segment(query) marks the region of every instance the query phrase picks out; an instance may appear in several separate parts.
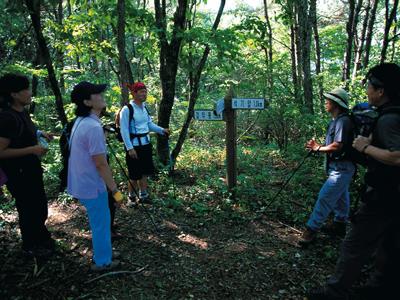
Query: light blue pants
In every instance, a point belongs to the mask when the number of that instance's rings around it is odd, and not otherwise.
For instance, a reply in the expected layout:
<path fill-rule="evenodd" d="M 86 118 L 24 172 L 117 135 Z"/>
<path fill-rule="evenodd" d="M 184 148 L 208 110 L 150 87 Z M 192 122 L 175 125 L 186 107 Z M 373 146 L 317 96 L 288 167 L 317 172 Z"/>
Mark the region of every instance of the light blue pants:
<path fill-rule="evenodd" d="M 102 192 L 104 193 L 99 193 L 98 197 L 94 199 L 78 199 L 85 207 L 87 211 L 90 226 L 92 234 L 93 257 L 94 263 L 98 266 L 102 266 L 110 264 L 112 260 L 112 246 L 111 242 L 110 217 L 110 212 L 108 204 L 108 197 L 107 192 Z"/>
<path fill-rule="evenodd" d="M 345 222 L 348 220 L 350 205 L 349 186 L 355 171 L 355 167 L 353 163 L 349 161 L 334 161 L 329 163 L 328 172 L 328 177 L 321 189 L 313 211 L 307 223 L 307 227 L 317 232 L 322 226 L 331 212 L 334 212 L 334 221 L 341 222 Z"/>

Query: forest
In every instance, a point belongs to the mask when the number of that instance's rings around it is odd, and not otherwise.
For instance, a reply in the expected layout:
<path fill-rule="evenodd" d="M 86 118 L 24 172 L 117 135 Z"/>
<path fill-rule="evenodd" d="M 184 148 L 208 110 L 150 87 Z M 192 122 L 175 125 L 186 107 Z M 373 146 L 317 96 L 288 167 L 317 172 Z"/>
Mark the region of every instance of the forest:
<path fill-rule="evenodd" d="M 57 244 L 57 254 L 46 261 L 23 258 L 20 252 L 20 236 L 15 201 L 4 185 L 0 197 L 0 298 L 5 299 L 303 299 L 307 289 L 323 284 L 334 269 L 342 239 L 322 232 L 315 244 L 305 249 L 297 245 L 326 176 L 323 155 L 308 155 L 304 145 L 311 137 L 323 143 L 330 116 L 325 110 L 324 93 L 341 86 L 350 94 L 349 107 L 367 101 L 365 78 L 369 68 L 384 62 L 400 63 L 399 0 L 260 0 L 256 1 L 222 0 L 0 0 L 0 74 L 19 73 L 28 76 L 31 84 L 33 104 L 29 107 L 30 116 L 39 129 L 56 135 L 42 161 L 49 212 L 47 226 Z M 101 119 L 103 124 L 113 124 L 115 116 L 131 98 L 128 85 L 140 81 L 147 85 L 147 106 L 155 123 L 170 130 L 170 138 L 152 133 L 153 155 L 157 173 L 148 180 L 153 204 L 131 208 L 123 204 L 116 210 L 116 223 L 123 238 L 112 243 L 122 256 L 120 269 L 100 275 L 91 273 L 88 267 L 92 253 L 89 225 L 84 208 L 66 192 L 59 189 L 62 158 L 58 141 L 65 125 L 74 119 L 75 104 L 71 102 L 71 90 L 81 81 L 107 84 L 105 95 L 107 109 Z M 265 98 L 265 109 L 235 110 L 236 186 L 228 187 L 226 122 L 195 120 L 195 110 L 215 110 L 217 101 L 230 96 L 237 98 Z M 121 191 L 127 195 L 124 145 L 109 132 L 107 142 L 113 175 Z M 351 206 L 355 205 L 365 170 L 360 166 L 350 185 Z M 366 277 L 363 271 L 359 285 Z"/>

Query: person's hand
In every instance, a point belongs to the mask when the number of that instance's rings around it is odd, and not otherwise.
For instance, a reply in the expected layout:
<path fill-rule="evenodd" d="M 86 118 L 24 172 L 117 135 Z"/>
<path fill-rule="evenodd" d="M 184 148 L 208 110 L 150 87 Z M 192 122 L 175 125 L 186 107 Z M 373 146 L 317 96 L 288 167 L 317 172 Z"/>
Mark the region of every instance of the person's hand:
<path fill-rule="evenodd" d="M 165 128 L 164 130 L 163 128 L 164 135 L 168 138 L 170 136 L 170 132 L 169 128 Z"/>
<path fill-rule="evenodd" d="M 42 136 L 48 141 L 52 141 L 54 139 L 54 135 L 51 133 L 41 132 L 41 136 Z"/>
<path fill-rule="evenodd" d="M 116 207 L 119 207 L 121 203 L 122 203 L 125 198 L 125 197 L 117 188 L 112 194 L 113 198 L 115 199 L 115 203 Z"/>
<path fill-rule="evenodd" d="M 137 155 L 137 151 L 136 153 L 135 148 L 134 150 L 133 148 L 128 151 L 129 156 L 133 159 L 137 159 L 138 158 Z"/>
<path fill-rule="evenodd" d="M 309 140 L 306 144 L 306 149 L 310 151 L 318 151 L 321 146 L 321 145 L 316 142 L 315 139 L 313 139 Z"/>
<path fill-rule="evenodd" d="M 358 151 L 363 153 L 367 147 L 371 144 L 372 139 L 372 135 L 368 136 L 370 137 L 366 137 L 359 135 L 353 140 L 353 142 L 352 146 Z"/>
<path fill-rule="evenodd" d="M 30 153 L 38 156 L 42 156 L 46 154 L 48 150 L 49 149 L 47 149 L 40 145 L 34 145 L 36 146 L 31 146 L 30 149 Z"/>

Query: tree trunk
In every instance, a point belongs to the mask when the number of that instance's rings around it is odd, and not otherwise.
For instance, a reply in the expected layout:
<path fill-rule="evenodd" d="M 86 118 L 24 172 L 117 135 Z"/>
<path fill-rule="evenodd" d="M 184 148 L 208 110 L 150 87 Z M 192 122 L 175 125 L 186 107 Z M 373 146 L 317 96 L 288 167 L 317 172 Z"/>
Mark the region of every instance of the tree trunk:
<path fill-rule="evenodd" d="M 394 20 L 395 25 L 396 24 L 393 29 L 392 47 L 391 61 L 394 61 L 396 52 L 396 42 L 398 38 L 399 34 L 397 32 L 398 28 L 397 21 L 397 15 Z"/>
<path fill-rule="evenodd" d="M 187 135 L 188 130 L 194 114 L 194 108 L 198 97 L 199 91 L 199 85 L 201 77 L 202 72 L 206 63 L 207 59 L 211 49 L 209 45 L 206 45 L 201 59 L 199 63 L 195 69 L 194 75 L 192 76 L 193 72 L 189 72 L 192 74 L 189 78 L 190 93 L 188 110 L 186 118 L 180 132 L 177 143 L 171 155 L 172 161 L 171 163 L 174 164 L 180 152 Z M 226 0 L 221 0 L 219 9 L 215 20 L 212 29 L 212 34 L 217 30 L 224 8 Z"/>
<path fill-rule="evenodd" d="M 269 97 L 272 97 L 273 85 L 273 68 L 272 64 L 273 60 L 273 54 L 272 33 L 272 29 L 269 16 L 268 9 L 267 0 L 263 0 L 264 8 L 264 15 L 266 20 L 267 34 L 267 42 L 268 46 L 266 50 L 267 62 L 267 67 L 268 75 L 267 75 L 269 86 L 268 88 L 269 92 Z"/>
<path fill-rule="evenodd" d="M 121 92 L 121 105 L 124 105 L 129 102 L 129 93 L 127 85 L 129 81 L 127 66 L 126 52 L 125 49 L 126 45 L 125 40 L 125 0 L 118 0 L 117 7 L 118 22 L 117 29 L 117 43 L 119 55 L 120 82 Z"/>
<path fill-rule="evenodd" d="M 168 43 L 167 33 L 166 2 L 165 0 L 162 1 L 162 5 L 160 4 L 160 0 L 154 0 L 156 16 L 156 24 L 160 47 L 160 77 L 162 88 L 162 97 L 160 103 L 158 114 L 158 125 L 164 128 L 168 128 L 172 109 L 174 102 L 176 83 L 176 77 L 177 73 L 179 56 L 187 19 L 186 13 L 188 6 L 188 0 L 178 0 L 178 5 L 174 14 L 171 41 Z M 157 135 L 157 152 L 161 162 L 167 164 L 169 158 L 168 139 L 164 136 Z"/>
<path fill-rule="evenodd" d="M 320 108 L 322 111 L 324 106 L 323 87 L 323 79 L 321 73 L 321 51 L 320 46 L 318 28 L 317 13 L 317 7 L 316 0 L 311 0 L 310 3 L 310 15 L 314 36 L 315 53 L 316 67 L 316 71 L 318 88 L 318 92 L 320 100 Z"/>
<path fill-rule="evenodd" d="M 355 59 L 352 77 L 352 81 L 354 81 L 358 71 L 361 69 L 362 65 L 361 66 L 362 59 L 362 55 L 364 48 L 365 41 L 367 29 L 368 27 L 368 23 L 370 16 L 371 4 L 370 0 L 368 0 L 367 6 L 365 10 L 365 14 L 360 36 L 357 49 L 356 50 Z"/>
<path fill-rule="evenodd" d="M 385 27 L 383 40 L 381 54 L 380 59 L 380 63 L 381 63 L 385 62 L 386 58 L 387 50 L 389 43 L 389 37 L 390 29 L 396 16 L 398 4 L 399 4 L 399 0 L 394 0 L 392 9 L 390 10 L 389 0 L 385 0 Z"/>
<path fill-rule="evenodd" d="M 369 61 L 370 50 L 372 41 L 373 31 L 374 26 L 376 17 L 376 13 L 379 0 L 371 0 L 372 2 L 372 8 L 368 24 L 366 39 L 365 44 L 365 50 L 363 60 L 363 68 L 365 69 L 368 67 Z"/>
<path fill-rule="evenodd" d="M 53 66 L 48 48 L 44 37 L 42 31 L 40 19 L 40 0 L 26 0 L 25 2 L 29 12 L 35 32 L 39 48 L 45 61 L 49 79 L 56 101 L 56 108 L 58 115 L 59 119 L 64 126 L 67 122 L 67 120 L 64 109 L 62 96 L 58 84 Z"/>
<path fill-rule="evenodd" d="M 64 54 L 62 49 L 58 48 L 56 48 L 56 66 L 60 71 L 60 80 L 59 80 L 61 92 L 63 94 L 65 94 L 65 81 L 63 72 L 64 66 Z M 63 2 L 62 0 L 58 0 L 58 4 L 57 8 L 55 12 L 55 16 L 57 24 L 61 27 L 63 26 L 63 17 L 64 19 L 63 10 Z"/>
<path fill-rule="evenodd" d="M 351 58 L 353 43 L 353 26 L 354 22 L 355 6 L 355 0 L 349 0 L 349 15 L 348 20 L 346 24 L 347 39 L 346 43 L 346 47 L 342 71 L 342 81 L 345 82 L 347 87 L 347 81 L 349 78 L 350 70 Z"/>
<path fill-rule="evenodd" d="M 296 64 L 295 62 L 296 70 L 296 77 L 297 81 L 296 83 L 298 90 L 299 91 L 297 100 L 300 108 L 304 107 L 304 96 L 301 92 L 301 89 L 303 85 L 303 72 L 302 74 L 303 66 L 302 67 L 303 60 L 302 53 L 302 49 L 301 28 L 299 18 L 299 11 L 298 4 L 294 4 L 294 14 L 293 18 L 294 22 L 294 35 L 296 54 Z"/>
<path fill-rule="evenodd" d="M 299 82 L 298 77 L 296 65 L 297 65 L 296 56 L 297 49 L 296 48 L 296 44 L 295 29 L 293 23 L 290 27 L 291 37 L 291 51 L 290 49 L 291 59 L 292 79 L 294 90 L 294 94 L 295 102 L 301 104 L 300 94 L 298 80 Z"/>
<path fill-rule="evenodd" d="M 301 47 L 302 69 L 303 77 L 302 84 L 303 82 L 304 102 L 305 108 L 307 112 L 312 114 L 314 113 L 313 102 L 313 93 L 311 73 L 310 60 L 311 33 L 311 26 L 309 13 L 308 2 L 307 0 L 301 0 L 297 1 L 298 9 L 298 15 L 299 29 L 301 44 L 300 42 Z"/>

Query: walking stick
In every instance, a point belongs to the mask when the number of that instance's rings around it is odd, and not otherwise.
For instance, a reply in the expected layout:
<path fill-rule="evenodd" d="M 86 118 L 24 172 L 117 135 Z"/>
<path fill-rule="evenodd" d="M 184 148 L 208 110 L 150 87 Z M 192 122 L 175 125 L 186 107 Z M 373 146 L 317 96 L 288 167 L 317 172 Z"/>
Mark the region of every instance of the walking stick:
<path fill-rule="evenodd" d="M 117 157 L 115 152 L 113 148 L 107 140 L 107 144 L 109 148 L 112 155 L 113 155 L 117 162 L 122 172 L 135 194 L 138 199 L 140 198 L 138 193 L 136 189 L 134 187 L 129 178 L 129 177 L 126 172 L 120 161 Z M 154 219 L 148 210 L 144 205 L 139 205 L 139 207 L 143 208 L 146 214 L 151 221 L 157 233 L 160 233 L 159 229 L 154 220 Z"/>
<path fill-rule="evenodd" d="M 305 162 L 307 158 L 311 156 L 314 152 L 315 151 L 309 151 L 305 157 L 303 159 L 298 165 L 291 175 L 289 177 L 281 187 L 279 190 L 269 202 L 267 202 L 267 204 L 265 207 L 265 209 L 269 208 L 277 199 L 281 192 L 286 186 L 295 174 L 301 167 Z"/>

